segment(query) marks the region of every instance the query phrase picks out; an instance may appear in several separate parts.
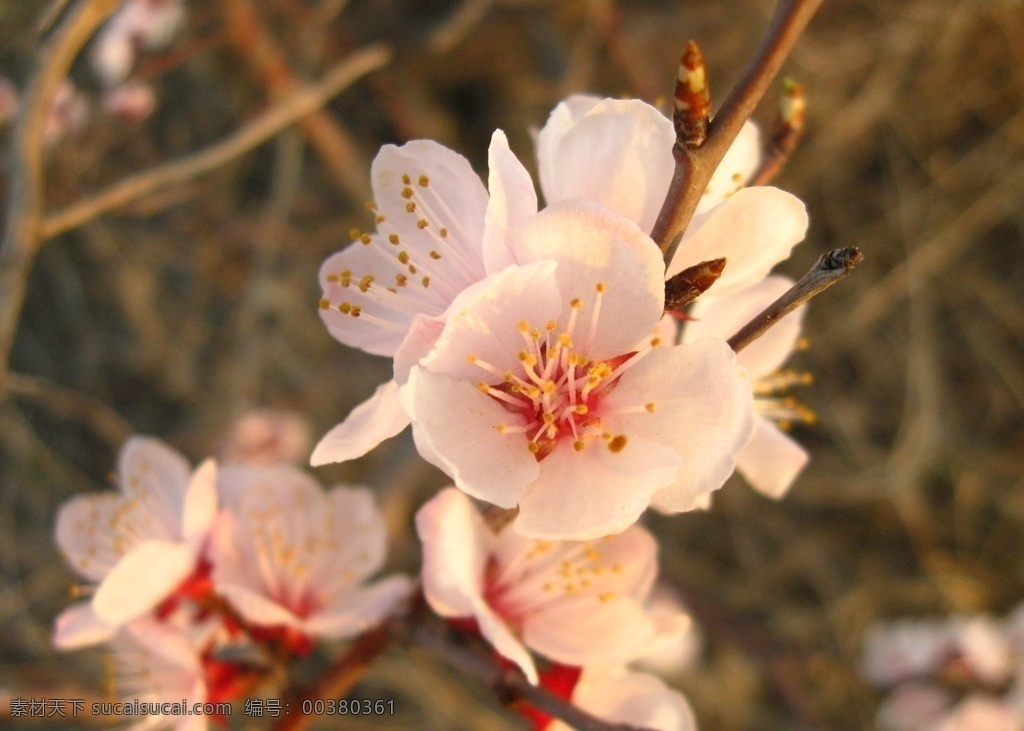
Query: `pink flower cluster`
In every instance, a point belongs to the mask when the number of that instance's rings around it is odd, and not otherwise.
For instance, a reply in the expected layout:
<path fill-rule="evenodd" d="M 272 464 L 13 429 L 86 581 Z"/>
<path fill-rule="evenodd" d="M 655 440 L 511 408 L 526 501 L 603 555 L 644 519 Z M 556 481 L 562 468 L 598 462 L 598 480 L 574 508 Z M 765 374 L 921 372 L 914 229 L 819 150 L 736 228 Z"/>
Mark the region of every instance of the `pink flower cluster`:
<path fill-rule="evenodd" d="M 259 676 L 257 666 L 233 659 L 244 649 L 294 656 L 307 654 L 317 640 L 354 637 L 393 611 L 409 593 L 410 581 L 399 574 L 367 583 L 385 560 L 385 528 L 368 489 L 338 486 L 326 491 L 304 472 L 289 463 L 219 465 L 211 458 L 193 470 L 181 455 L 155 439 L 135 437 L 123 446 L 118 465 L 118 491 L 77 496 L 62 506 L 57 519 L 56 540 L 70 565 L 93 586 L 83 591 L 91 597 L 69 608 L 57 618 L 54 643 L 64 650 L 110 641 L 114 653 L 115 679 L 124 697 L 156 700 L 218 702 L 241 697 Z"/>
<path fill-rule="evenodd" d="M 873 626 L 864 637 L 862 673 L 867 680 L 889 692 L 878 709 L 877 726 L 881 731 L 1024 731 L 1024 607 L 1023 603 L 1002 620 L 986 615 L 965 616 L 959 615 L 944 619 L 922 620 L 907 619 Z"/>
<path fill-rule="evenodd" d="M 693 652 L 691 621 L 678 606 L 654 601 L 658 543 L 638 522 L 649 507 L 668 514 L 703 508 L 737 468 L 754 488 L 775 499 L 786 493 L 808 456 L 781 428 L 808 415 L 780 393 L 803 377 L 779 370 L 798 342 L 800 317 L 791 317 L 737 356 L 726 339 L 792 284 L 768 273 L 803 238 L 808 221 L 801 201 L 772 187 L 743 187 L 761 160 L 758 130 L 748 123 L 720 166 L 668 266 L 650 234 L 673 174 L 674 127 L 646 103 L 576 96 L 559 105 L 536 137 L 543 208 L 532 179 L 499 130 L 491 138 L 487 187 L 463 157 L 429 140 L 382 148 L 372 166 L 374 232 L 351 231 L 352 243 L 322 264 L 320 314 L 331 335 L 348 345 L 392 359 L 394 377 L 323 438 L 312 452 L 313 465 L 356 459 L 410 425 L 418 452 L 454 482 L 421 507 L 414 521 L 423 547 L 422 589 L 430 608 L 457 628 L 483 636 L 505 664 L 601 718 L 668 731 L 696 728 L 687 700 L 638 666 L 664 666 L 666 655 Z M 384 562 L 384 528 L 367 489 L 336 487 L 327 492 L 284 459 L 304 451 L 302 424 L 265 412 L 236 427 L 221 468 L 209 459 L 193 471 L 181 456 L 154 440 L 132 439 L 120 455 L 119 494 L 75 497 L 58 517 L 57 540 L 73 567 L 96 586 L 93 597 L 60 615 L 55 642 L 63 649 L 112 640 L 123 664 L 158 663 L 161 694 L 223 699 L 245 694 L 249 668 L 226 661 L 224 648 L 238 643 L 299 655 L 320 638 L 354 637 L 396 610 L 411 587 L 400 575 L 365 584 Z M 665 312 L 666 278 L 701 262 L 726 257 L 725 273 L 686 314 Z M 472 499 L 503 509 L 507 520 L 488 522 Z M 528 709 L 536 728 L 561 728 L 558 722 Z M 114 21 L 107 38 L 128 21 Z"/>

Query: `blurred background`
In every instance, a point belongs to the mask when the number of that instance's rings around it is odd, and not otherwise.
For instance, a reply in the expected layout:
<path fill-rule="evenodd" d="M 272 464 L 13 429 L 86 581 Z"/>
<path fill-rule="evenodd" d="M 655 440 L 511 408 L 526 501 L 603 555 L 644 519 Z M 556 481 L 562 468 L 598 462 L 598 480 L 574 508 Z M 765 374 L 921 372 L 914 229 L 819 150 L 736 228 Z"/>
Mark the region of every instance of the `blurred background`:
<path fill-rule="evenodd" d="M 42 247 L 31 271 L 11 361 L 12 376 L 0 407 L 0 696 L 94 698 L 104 693 L 101 652 L 57 653 L 49 646 L 53 617 L 70 603 L 74 577 L 52 544 L 57 505 L 74 494 L 108 488 L 119 441 L 129 431 L 160 436 L 195 460 L 217 452 L 236 418 L 258 406 L 302 413 L 315 440 L 391 374 L 388 361 L 350 350 L 331 339 L 317 317 L 318 265 L 358 228 L 373 229 L 367 211 L 369 163 L 382 143 L 430 137 L 464 154 L 483 175 L 490 132 L 502 127 L 520 158 L 535 172 L 531 135 L 559 100 L 576 91 L 662 103 L 671 96 L 679 55 L 688 38 L 700 42 L 707 58 L 713 102 L 721 100 L 749 56 L 775 5 L 767 0 L 265 0 L 191 1 L 178 32 L 161 49 L 139 51 L 128 76 L 153 94 L 127 108 L 112 104 L 87 48 L 70 73 L 80 101 L 47 144 L 45 210 L 54 213 L 119 181 L 215 143 L 247 124 L 292 86 L 315 79 L 366 43 L 381 42 L 393 50 L 394 60 L 333 98 L 318 116 L 205 173 L 155 191 L 52 237 Z M 1024 3 L 1015 0 L 829 0 L 798 44 L 783 73 L 803 84 L 809 107 L 805 140 L 775 184 L 803 198 L 811 214 L 811 231 L 780 271 L 799 277 L 825 250 L 861 246 L 866 260 L 855 273 L 812 303 L 804 323 L 808 346 L 789 363 L 816 380 L 794 393 L 818 418 L 792 432 L 813 455 L 810 465 L 785 500 L 769 502 L 734 477 L 707 512 L 647 520 L 662 540 L 662 573 L 689 603 L 704 635 L 700 662 L 673 679 L 694 704 L 702 729 L 870 729 L 880 695 L 858 675 L 863 633 L 880 619 L 968 612 L 1006 613 L 1024 597 L 1024 70 Z M 452 675 L 423 652 L 395 649 L 366 677 L 358 693 L 398 699 L 399 712 L 373 728 L 516 729 L 524 725 L 470 678 Z M 316 470 L 321 480 L 367 483 L 378 492 L 393 530 L 391 565 L 414 573 L 419 563 L 410 515 L 446 478 L 420 461 L 405 434 L 355 463 Z M 0 69 L 12 93 L 24 90 L 38 57 L 38 24 L 52 2 L 0 1 Z M 767 97 L 755 118 L 770 129 L 776 101 Z M 0 166 L 0 193 L 10 194 L 10 155 Z M 0 139 L 9 150 L 13 125 L 5 123 Z"/>

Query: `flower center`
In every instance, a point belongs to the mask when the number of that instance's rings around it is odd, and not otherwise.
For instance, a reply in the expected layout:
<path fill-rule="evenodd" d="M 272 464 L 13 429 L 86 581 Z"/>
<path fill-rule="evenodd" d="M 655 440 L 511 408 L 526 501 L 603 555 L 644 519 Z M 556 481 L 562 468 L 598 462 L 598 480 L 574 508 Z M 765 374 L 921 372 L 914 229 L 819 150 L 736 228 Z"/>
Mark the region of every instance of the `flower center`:
<path fill-rule="evenodd" d="M 508 411 L 521 417 L 518 424 L 500 424 L 496 426 L 500 433 L 524 433 L 528 436 L 527 447 L 539 462 L 554 450 L 561 441 L 570 441 L 576 451 L 582 451 L 592 439 L 600 437 L 611 451 L 617 453 L 627 445 L 627 435 L 616 435 L 602 428 L 601 400 L 613 390 L 622 374 L 659 343 L 654 338 L 649 346 L 601 361 L 590 360 L 587 355 L 593 340 L 605 285 L 599 282 L 584 345 L 578 348 L 573 340 L 583 303 L 578 297 L 570 300 L 568 321 L 564 330 L 556 334 L 558 323 L 553 319 L 540 328 L 524 320 L 516 326 L 524 344 L 517 354 L 518 368 L 503 371 L 473 355 L 468 355 L 468 360 L 487 372 L 502 379 L 497 385 L 483 380 L 477 384 L 479 390 L 496 400 Z M 652 403 L 645 406 L 648 411 L 655 410 Z"/>

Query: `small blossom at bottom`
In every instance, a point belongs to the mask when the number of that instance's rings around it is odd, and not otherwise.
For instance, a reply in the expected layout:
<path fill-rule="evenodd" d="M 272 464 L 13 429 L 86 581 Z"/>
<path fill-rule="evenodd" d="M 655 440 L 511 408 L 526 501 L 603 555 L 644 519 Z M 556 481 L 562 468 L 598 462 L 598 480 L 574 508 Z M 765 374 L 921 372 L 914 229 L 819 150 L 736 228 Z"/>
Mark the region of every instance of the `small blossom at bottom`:
<path fill-rule="evenodd" d="M 508 527 L 494 534 L 466 496 L 453 488 L 447 488 L 421 508 L 416 517 L 417 530 L 423 545 L 423 586 L 426 599 L 435 612 L 446 618 L 470 618 L 499 654 L 520 667 L 531 682 L 537 683 L 538 674 L 531 650 L 561 664 L 582 666 L 626 662 L 655 636 L 656 622 L 643 608 L 655 579 L 657 544 L 648 532 L 636 525 L 619 534 L 587 542 L 545 541 L 525 538 Z"/>
<path fill-rule="evenodd" d="M 341 638 L 354 636 L 383 619 L 410 593 L 409 578 L 395 574 L 366 585 L 367 578 L 379 570 L 385 560 L 385 527 L 369 490 L 335 487 L 325 493 L 315 481 L 296 468 L 283 464 L 270 467 L 224 466 L 218 485 L 225 508 L 219 516 L 210 551 L 214 568 L 212 576 L 215 590 L 227 600 L 248 623 L 280 633 L 278 638 L 297 652 L 309 648 L 308 638 Z"/>

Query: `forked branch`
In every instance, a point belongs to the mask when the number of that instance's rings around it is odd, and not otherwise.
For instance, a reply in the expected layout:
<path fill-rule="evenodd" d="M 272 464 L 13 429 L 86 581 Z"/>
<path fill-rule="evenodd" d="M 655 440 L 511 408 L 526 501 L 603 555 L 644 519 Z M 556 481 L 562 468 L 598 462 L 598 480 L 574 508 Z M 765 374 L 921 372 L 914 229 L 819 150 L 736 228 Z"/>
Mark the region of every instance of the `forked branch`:
<path fill-rule="evenodd" d="M 713 174 L 746 121 L 748 120 L 808 23 L 821 4 L 823 0 L 780 0 L 774 16 L 750 62 L 709 125 L 706 140 L 697 148 L 678 143 L 675 148 L 676 166 L 665 201 L 651 234 L 662 250 L 666 262 L 670 261 Z"/>

